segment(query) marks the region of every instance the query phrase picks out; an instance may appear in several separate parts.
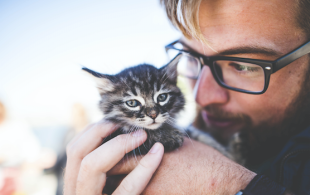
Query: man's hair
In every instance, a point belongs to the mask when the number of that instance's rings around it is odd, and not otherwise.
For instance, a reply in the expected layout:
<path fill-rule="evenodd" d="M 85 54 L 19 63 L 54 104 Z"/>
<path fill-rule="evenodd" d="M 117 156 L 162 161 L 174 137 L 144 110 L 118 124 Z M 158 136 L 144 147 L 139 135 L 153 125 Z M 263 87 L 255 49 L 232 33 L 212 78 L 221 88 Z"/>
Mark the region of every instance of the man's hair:
<path fill-rule="evenodd" d="M 184 36 L 188 38 L 192 38 L 208 43 L 203 36 L 199 26 L 199 8 L 202 0 L 159 0 L 164 7 L 167 15 L 169 19 L 174 26 L 181 31 Z M 303 30 L 308 39 L 310 39 L 310 0 L 296 0 L 296 6 L 294 10 L 296 13 L 296 22 L 299 27 Z"/>
<path fill-rule="evenodd" d="M 199 23 L 199 8 L 202 0 L 160 0 L 161 3 L 164 7 L 166 11 L 167 16 L 173 25 L 182 32 L 183 35 L 188 38 L 194 38 L 198 40 L 205 40 L 200 30 Z"/>

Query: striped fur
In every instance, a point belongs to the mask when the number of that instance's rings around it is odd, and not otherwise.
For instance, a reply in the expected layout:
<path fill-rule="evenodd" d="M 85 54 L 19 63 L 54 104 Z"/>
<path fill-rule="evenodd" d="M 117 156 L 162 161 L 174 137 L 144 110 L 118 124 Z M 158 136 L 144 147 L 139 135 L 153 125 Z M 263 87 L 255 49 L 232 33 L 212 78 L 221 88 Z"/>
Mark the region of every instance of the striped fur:
<path fill-rule="evenodd" d="M 101 110 L 105 116 L 105 120 L 118 124 L 121 128 L 110 137 L 114 137 L 122 133 L 129 133 L 143 128 L 148 134 L 148 138 L 142 147 L 135 151 L 144 155 L 152 146 L 156 142 L 161 142 L 164 146 L 166 151 L 172 150 L 182 145 L 183 141 L 183 135 L 174 125 L 176 115 L 184 108 L 185 101 L 183 95 L 180 90 L 176 85 L 177 80 L 177 76 L 175 68 L 173 64 L 166 65 L 162 68 L 158 69 L 151 65 L 144 64 L 128 68 L 115 75 L 107 75 L 96 72 L 86 68 L 84 70 L 94 76 L 101 98 L 99 105 Z M 125 102 L 135 100 L 139 102 L 139 106 L 131 107 Z M 159 101 L 159 97 L 166 97 L 165 101 Z"/>

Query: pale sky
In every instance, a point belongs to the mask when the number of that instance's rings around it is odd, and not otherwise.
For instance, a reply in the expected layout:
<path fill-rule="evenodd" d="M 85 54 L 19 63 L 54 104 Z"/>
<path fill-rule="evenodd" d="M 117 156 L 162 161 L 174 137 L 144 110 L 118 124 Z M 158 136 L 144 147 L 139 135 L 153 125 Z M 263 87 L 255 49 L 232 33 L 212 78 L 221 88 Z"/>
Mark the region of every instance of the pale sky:
<path fill-rule="evenodd" d="M 180 37 L 180 33 L 170 24 L 158 0 L 48 0 L 0 0 L 0 101 L 4 102 L 8 109 L 10 116 L 24 118 L 36 123 L 66 123 L 70 120 L 71 108 L 74 103 L 80 103 L 84 105 L 92 117 L 96 114 L 99 96 L 92 81 L 82 73 L 80 69 L 82 65 L 103 73 L 115 73 L 126 67 L 145 62 L 160 66 L 167 62 L 164 46 Z"/>

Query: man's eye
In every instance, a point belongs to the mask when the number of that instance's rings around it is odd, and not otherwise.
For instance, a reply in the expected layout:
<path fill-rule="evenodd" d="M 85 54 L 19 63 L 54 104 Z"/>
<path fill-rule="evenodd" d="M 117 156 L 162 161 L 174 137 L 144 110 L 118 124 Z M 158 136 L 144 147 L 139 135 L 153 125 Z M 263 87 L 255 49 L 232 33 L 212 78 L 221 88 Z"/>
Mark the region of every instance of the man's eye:
<path fill-rule="evenodd" d="M 242 65 L 235 63 L 231 63 L 230 66 L 232 66 L 238 71 L 243 71 L 254 72 L 259 71 L 260 68 L 255 66 L 250 66 Z"/>
<path fill-rule="evenodd" d="M 140 105 L 140 102 L 136 100 L 130 100 L 126 101 L 126 104 L 130 107 L 136 107 Z"/>
<path fill-rule="evenodd" d="M 160 94 L 157 98 L 158 103 L 159 102 L 163 102 L 167 99 L 168 95 L 167 93 L 162 93 L 164 94 Z"/>
<path fill-rule="evenodd" d="M 237 64 L 233 64 L 233 65 L 236 69 L 236 70 L 240 71 L 244 71 L 248 69 L 244 66 Z"/>

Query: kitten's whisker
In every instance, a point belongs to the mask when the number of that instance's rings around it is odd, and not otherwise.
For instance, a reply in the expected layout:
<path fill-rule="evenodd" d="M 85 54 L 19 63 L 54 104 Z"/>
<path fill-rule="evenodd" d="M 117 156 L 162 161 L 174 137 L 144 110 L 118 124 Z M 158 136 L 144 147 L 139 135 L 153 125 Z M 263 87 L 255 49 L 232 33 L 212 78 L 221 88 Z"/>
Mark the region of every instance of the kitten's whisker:
<path fill-rule="evenodd" d="M 130 133 L 135 132 L 137 129 L 136 125 L 132 125 L 130 129 Z M 131 155 L 130 156 L 134 156 L 136 158 L 135 150 L 134 148 L 131 152 Z M 130 163 L 130 166 L 133 165 L 131 163 L 135 163 L 133 162 L 128 162 L 130 161 L 129 160 L 126 161 L 129 163 Z M 133 139 L 131 145 L 132 143 L 132 148 L 134 145 L 133 146 L 134 141 Z M 127 155 L 127 160 L 128 159 L 128 157 L 129 155 Z"/>
<path fill-rule="evenodd" d="M 163 78 L 167 75 L 167 73 L 166 71 L 160 80 L 160 82 L 161 82 Z"/>
<path fill-rule="evenodd" d="M 134 149 L 133 152 L 136 162 L 137 164 L 138 162 L 135 151 L 137 149 Z M 132 147 L 136 146 L 135 145 L 136 140 L 132 140 Z M 134 132 L 138 130 L 139 129 L 135 128 Z"/>
<path fill-rule="evenodd" d="M 125 79 L 120 80 L 130 89 L 130 88 L 124 80 Z"/>
<path fill-rule="evenodd" d="M 129 135 L 133 130 L 134 127 L 132 126 L 126 134 L 127 134 L 125 144 L 125 151 L 128 164 L 129 162 L 129 157 L 127 156 L 130 156 L 126 153 L 128 153 L 127 149 L 126 145 L 127 147 L 127 141 L 130 135 Z"/>
<path fill-rule="evenodd" d="M 135 162 L 138 163 L 138 161 L 136 155 L 136 148 L 132 150 L 132 156 L 134 156 L 135 160 L 136 161 L 131 163 L 133 163 L 133 166 L 135 166 Z M 133 124 L 132 128 L 132 132 L 136 132 L 137 131 L 139 127 L 135 124 Z M 132 140 L 132 147 L 136 146 L 134 145 L 136 141 L 137 140 Z"/>
<path fill-rule="evenodd" d="M 173 121 L 177 122 L 178 120 L 170 116 L 169 115 L 169 119 L 173 120 Z"/>
<path fill-rule="evenodd" d="M 97 122 L 97 124 L 96 122 L 92 128 L 95 128 L 100 125 L 100 122 Z M 112 133 L 111 132 L 108 136 L 103 139 L 101 144 L 103 144 L 108 137 L 109 135 L 110 137 Z M 116 126 L 115 124 L 114 128 Z"/>
<path fill-rule="evenodd" d="M 167 118 L 165 122 L 168 124 L 172 126 L 175 126 L 175 122 L 173 121 L 171 121 L 168 117 L 168 120 Z"/>
<path fill-rule="evenodd" d="M 189 139 L 193 147 L 194 147 L 193 141 L 192 140 L 188 133 L 187 133 L 185 128 L 181 127 L 177 127 L 179 128 L 183 131 L 182 132 L 186 133 L 185 134 Z M 169 115 L 168 121 L 171 121 L 169 120 L 173 121 L 177 121 L 178 120 L 174 118 L 170 116 Z"/>
<path fill-rule="evenodd" d="M 129 134 L 127 134 L 125 144 L 124 148 L 125 146 L 124 150 L 125 148 L 125 153 L 127 161 L 128 163 L 129 161 L 129 157 L 128 156 L 126 147 L 128 138 L 129 136 Z"/>
<path fill-rule="evenodd" d="M 149 150 L 149 147 L 148 149 L 144 143 L 146 142 L 143 142 L 143 145 L 146 150 Z M 141 128 L 145 131 L 146 131 L 144 127 Z M 146 139 L 146 141 L 147 141 L 147 140 Z"/>
<path fill-rule="evenodd" d="M 124 144 L 125 148 L 124 147 L 125 151 L 124 151 L 127 155 L 127 141 L 129 137 L 129 135 L 132 131 L 130 130 L 132 129 L 131 127 L 128 131 L 127 133 L 126 131 L 127 136 L 126 134 L 125 145 Z"/>
<path fill-rule="evenodd" d="M 192 140 L 188 133 L 187 133 L 185 129 L 183 129 L 183 131 L 185 134 L 189 139 L 193 147 L 194 147 L 193 141 Z"/>
<path fill-rule="evenodd" d="M 140 146 L 137 147 L 140 154 L 141 156 L 142 154 L 140 150 Z M 135 125 L 137 130 L 139 129 L 139 126 Z"/>
<path fill-rule="evenodd" d="M 168 75 L 163 82 L 161 83 L 166 83 L 164 82 L 168 79 Z"/>

